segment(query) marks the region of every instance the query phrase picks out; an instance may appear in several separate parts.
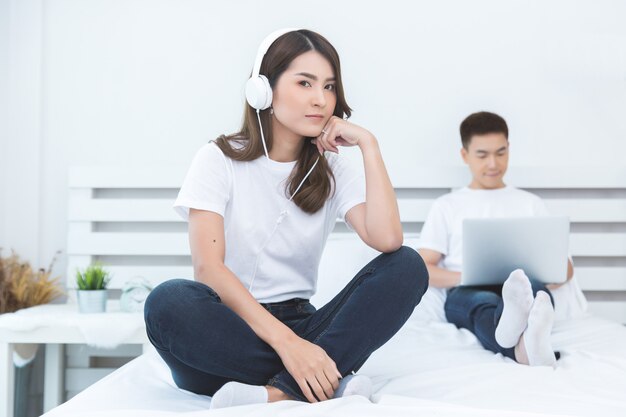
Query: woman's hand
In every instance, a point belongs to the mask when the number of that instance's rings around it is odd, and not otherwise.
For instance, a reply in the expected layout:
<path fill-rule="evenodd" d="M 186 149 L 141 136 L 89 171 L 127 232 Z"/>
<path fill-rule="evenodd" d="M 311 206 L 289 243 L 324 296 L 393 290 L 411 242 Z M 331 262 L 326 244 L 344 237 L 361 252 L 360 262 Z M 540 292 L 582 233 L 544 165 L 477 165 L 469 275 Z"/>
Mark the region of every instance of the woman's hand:
<path fill-rule="evenodd" d="M 322 130 L 321 134 L 317 138 L 312 140 L 312 143 L 316 145 L 320 154 L 327 151 L 338 153 L 338 146 L 359 146 L 364 142 L 373 140 L 374 136 L 367 130 L 359 126 L 333 115 Z"/>
<path fill-rule="evenodd" d="M 296 336 L 282 342 L 275 349 L 284 364 L 285 368 L 298 384 L 305 397 L 312 403 L 325 400 L 332 398 L 335 391 L 338 387 L 338 380 L 342 377 L 336 366 L 335 362 L 330 358 L 322 348 L 299 337 Z"/>

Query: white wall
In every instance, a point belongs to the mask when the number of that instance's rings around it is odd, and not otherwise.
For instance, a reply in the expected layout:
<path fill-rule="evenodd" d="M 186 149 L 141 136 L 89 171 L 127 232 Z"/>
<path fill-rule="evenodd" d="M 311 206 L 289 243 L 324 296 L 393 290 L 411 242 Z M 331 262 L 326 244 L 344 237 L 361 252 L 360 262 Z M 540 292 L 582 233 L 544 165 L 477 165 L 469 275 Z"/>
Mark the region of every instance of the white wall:
<path fill-rule="evenodd" d="M 67 167 L 74 165 L 187 165 L 196 149 L 219 134 L 236 130 L 242 117 L 244 83 L 250 71 L 258 43 L 268 33 L 279 27 L 307 27 L 324 34 L 341 54 L 347 99 L 355 110 L 353 120 L 371 130 L 379 139 L 393 179 L 409 176 L 414 165 L 459 165 L 458 124 L 468 113 L 485 109 L 500 113 L 510 122 L 513 165 L 569 165 L 589 167 L 590 176 L 604 165 L 622 164 L 626 147 L 626 2 L 605 0 L 587 1 L 385 1 L 357 0 L 302 3 L 281 0 L 214 2 L 210 1 L 3 0 L 1 12 L 11 11 L 9 45 L 20 50 L 9 54 L 12 94 L 9 147 L 18 149 L 1 172 L 4 180 L 2 246 L 17 246 L 25 257 L 45 266 L 56 250 L 66 247 L 66 201 Z M 6 41 L 0 39 L 0 64 L 5 62 Z M 23 167 L 24 177 L 6 167 Z M 62 259 L 55 270 L 62 275 L 65 267 Z M 0 97 L 0 110 L 8 105 Z"/>
<path fill-rule="evenodd" d="M 0 139 L 0 176 L 0 215 L 0 246 L 5 248 L 4 254 L 8 255 L 8 249 L 13 248 L 26 259 L 38 264 L 41 248 L 46 244 L 41 238 L 40 216 L 41 212 L 41 191 L 40 187 L 41 163 L 41 151 L 44 134 L 41 124 L 42 115 L 46 112 L 42 107 L 42 30 L 42 1 L 3 0 L 0 7 L 0 34 L 0 74 L 1 78 L 0 85 Z"/>
<path fill-rule="evenodd" d="M 8 120 L 8 89 L 9 85 L 8 74 L 9 50 L 9 2 L 5 0 L 0 0 L 0 248 L 5 245 L 6 227 L 5 205 L 6 197 L 6 176 L 5 171 L 8 140 L 8 132 L 7 128 Z"/>

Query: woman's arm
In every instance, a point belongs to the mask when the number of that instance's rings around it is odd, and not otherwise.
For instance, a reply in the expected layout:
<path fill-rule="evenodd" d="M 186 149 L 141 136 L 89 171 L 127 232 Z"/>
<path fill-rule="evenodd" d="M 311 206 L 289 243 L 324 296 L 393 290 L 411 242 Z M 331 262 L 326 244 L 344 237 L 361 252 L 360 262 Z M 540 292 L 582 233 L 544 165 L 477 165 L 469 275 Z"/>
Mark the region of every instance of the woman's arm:
<path fill-rule="evenodd" d="M 285 367 L 298 383 L 304 394 L 310 402 L 317 402 L 312 392 L 321 400 L 331 398 L 338 385 L 338 380 L 341 376 L 331 358 L 327 356 L 323 349 L 301 338 L 259 304 L 229 268 L 224 264 L 225 244 L 223 217 L 216 213 L 200 210 L 190 209 L 189 218 L 189 238 L 195 279 L 212 288 L 219 296 L 223 303 L 243 319 L 259 337 L 274 349 L 281 358 Z"/>
<path fill-rule="evenodd" d="M 320 152 L 327 150 L 334 152 L 339 152 L 337 146 L 359 146 L 363 156 L 366 185 L 366 202 L 355 206 L 346 213 L 346 219 L 365 243 L 371 247 L 382 252 L 391 252 L 401 248 L 403 241 L 403 232 L 395 193 L 384 164 L 377 140 L 370 132 L 363 128 L 334 116 L 327 124 L 322 133 L 315 142 Z"/>
<path fill-rule="evenodd" d="M 225 240 L 223 230 L 223 218 L 218 214 L 206 211 L 190 209 L 189 218 L 189 238 L 195 279 L 212 288 L 220 297 L 223 303 L 234 311 L 245 320 L 259 337 L 271 346 L 290 336 L 291 330 L 273 316 L 254 299 L 250 293 L 224 263 L 225 249 Z"/>
<path fill-rule="evenodd" d="M 461 280 L 461 272 L 451 271 L 437 266 L 442 257 L 442 254 L 433 250 L 427 249 L 419 249 L 418 252 L 421 256 L 426 264 L 429 275 L 429 285 L 438 288 L 451 288 L 459 285 Z"/>

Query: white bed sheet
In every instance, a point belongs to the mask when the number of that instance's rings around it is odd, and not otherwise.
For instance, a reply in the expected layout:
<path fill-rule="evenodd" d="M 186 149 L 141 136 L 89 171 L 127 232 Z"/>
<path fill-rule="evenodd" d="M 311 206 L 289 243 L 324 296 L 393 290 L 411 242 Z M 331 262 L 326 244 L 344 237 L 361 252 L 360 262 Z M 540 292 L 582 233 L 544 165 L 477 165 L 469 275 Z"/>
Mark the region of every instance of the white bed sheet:
<path fill-rule="evenodd" d="M 208 411 L 210 398 L 177 389 L 165 364 L 155 352 L 146 353 L 90 387 L 66 403 L 47 413 L 46 417 L 71 416 L 187 416 L 296 415 L 387 416 L 391 415 L 494 416 L 568 415 L 573 416 L 626 416 L 626 327 L 610 321 L 589 317 L 555 323 L 552 345 L 563 354 L 556 368 L 523 366 L 483 349 L 473 334 L 447 323 L 422 321 L 416 313 L 394 338 L 372 355 L 360 372 L 371 377 L 376 385 L 372 403 L 362 397 L 344 398 L 311 405 L 292 401 Z"/>

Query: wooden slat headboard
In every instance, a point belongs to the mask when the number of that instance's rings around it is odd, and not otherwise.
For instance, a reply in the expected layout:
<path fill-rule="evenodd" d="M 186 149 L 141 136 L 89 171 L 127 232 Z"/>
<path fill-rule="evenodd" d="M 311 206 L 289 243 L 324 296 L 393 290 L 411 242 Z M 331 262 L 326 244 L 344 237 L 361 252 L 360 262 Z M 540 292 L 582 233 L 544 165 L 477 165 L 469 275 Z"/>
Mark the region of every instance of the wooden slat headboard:
<path fill-rule="evenodd" d="M 70 170 L 69 194 L 68 288 L 75 288 L 74 274 L 77 267 L 83 268 L 94 260 L 102 260 L 115 275 L 109 287 L 120 289 L 130 277 L 143 276 L 155 284 L 174 277 L 193 278 L 186 225 L 171 208 L 186 171 L 185 167 L 155 167 L 135 168 L 103 167 L 75 167 Z M 544 199 L 551 214 L 568 215 L 571 221 L 570 246 L 578 279 L 590 303 L 590 310 L 599 315 L 626 323 L 626 168 L 602 169 L 567 167 L 511 167 L 506 177 L 508 183 L 537 194 Z M 470 181 L 466 167 L 446 167 L 418 168 L 394 181 L 406 236 L 417 237 L 433 200 L 441 195 L 466 185 Z M 351 233 L 342 223 L 338 222 L 330 240 Z"/>

